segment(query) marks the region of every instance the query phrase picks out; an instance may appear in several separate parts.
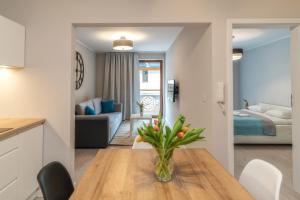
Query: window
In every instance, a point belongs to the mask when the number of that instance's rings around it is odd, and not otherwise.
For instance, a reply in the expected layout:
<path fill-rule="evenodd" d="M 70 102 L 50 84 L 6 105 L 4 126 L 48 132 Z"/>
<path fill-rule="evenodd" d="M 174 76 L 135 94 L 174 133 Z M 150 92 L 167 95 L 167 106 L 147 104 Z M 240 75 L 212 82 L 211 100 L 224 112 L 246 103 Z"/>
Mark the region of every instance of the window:
<path fill-rule="evenodd" d="M 144 113 L 147 114 L 157 115 L 161 112 L 162 108 L 161 104 L 162 100 L 161 88 L 162 82 L 161 70 L 162 66 L 162 61 L 160 60 L 140 60 L 139 62 L 140 92 L 140 101 L 142 101 L 145 105 L 145 109 Z"/>
<path fill-rule="evenodd" d="M 143 70 L 142 73 L 142 79 L 143 83 L 148 83 L 148 70 Z"/>

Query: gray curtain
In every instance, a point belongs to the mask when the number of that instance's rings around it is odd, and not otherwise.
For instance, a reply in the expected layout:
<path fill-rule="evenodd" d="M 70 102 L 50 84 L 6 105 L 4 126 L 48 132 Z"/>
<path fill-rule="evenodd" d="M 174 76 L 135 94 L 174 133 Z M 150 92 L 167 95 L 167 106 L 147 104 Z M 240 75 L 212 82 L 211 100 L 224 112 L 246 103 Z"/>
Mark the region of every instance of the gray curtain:
<path fill-rule="evenodd" d="M 138 61 L 138 57 L 136 53 L 115 53 L 105 53 L 105 64 L 104 75 L 103 92 L 102 97 L 105 99 L 113 99 L 117 103 L 123 103 L 123 119 L 129 119 L 131 113 L 136 113 L 136 100 L 139 99 L 139 82 Z"/>

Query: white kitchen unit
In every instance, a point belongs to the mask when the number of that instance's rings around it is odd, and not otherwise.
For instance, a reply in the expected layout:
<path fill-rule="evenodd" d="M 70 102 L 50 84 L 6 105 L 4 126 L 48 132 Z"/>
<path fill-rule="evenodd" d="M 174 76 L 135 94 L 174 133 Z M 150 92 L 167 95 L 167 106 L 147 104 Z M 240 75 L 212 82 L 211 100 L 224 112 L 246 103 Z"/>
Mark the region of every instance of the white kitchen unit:
<path fill-rule="evenodd" d="M 25 43 L 25 27 L 15 22 L 0 15 L 0 67 L 13 67 L 15 68 L 24 67 L 24 63 Z"/>
<path fill-rule="evenodd" d="M 35 121 L 35 125 L 29 125 L 29 127 L 25 128 L 21 126 L 17 128 L 13 128 L 8 131 L 9 135 L 4 137 L 3 139 L 2 135 L 6 133 L 0 133 L 0 200 L 25 200 L 29 198 L 38 188 L 37 175 L 43 164 L 43 121 Z M 4 126 L 1 125 L 1 118 L 0 121 L 0 128 Z"/>

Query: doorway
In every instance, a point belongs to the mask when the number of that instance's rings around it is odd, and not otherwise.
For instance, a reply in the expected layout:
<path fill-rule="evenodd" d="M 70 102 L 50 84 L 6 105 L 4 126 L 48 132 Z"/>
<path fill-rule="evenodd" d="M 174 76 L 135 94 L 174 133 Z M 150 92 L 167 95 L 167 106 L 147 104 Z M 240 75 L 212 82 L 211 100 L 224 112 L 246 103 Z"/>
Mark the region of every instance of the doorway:
<path fill-rule="evenodd" d="M 234 133 L 235 127 L 233 122 L 235 111 L 234 113 L 234 109 L 238 106 L 234 105 L 234 101 L 236 101 L 234 97 L 235 90 L 234 79 L 234 69 L 235 65 L 232 61 L 233 55 L 232 55 L 234 46 L 233 43 L 233 38 L 234 28 L 238 27 L 241 28 L 250 28 L 258 30 L 262 28 L 272 29 L 277 28 L 288 28 L 290 32 L 290 53 L 291 77 L 291 92 L 293 95 L 293 113 L 293 123 L 291 127 L 292 132 L 296 132 L 296 130 L 299 130 L 298 124 L 294 123 L 298 117 L 299 109 L 297 106 L 298 102 L 296 99 L 298 99 L 297 92 L 299 89 L 295 76 L 296 72 L 300 66 L 299 56 L 296 56 L 294 52 L 298 49 L 299 50 L 300 42 L 299 44 L 300 33 L 298 25 L 300 24 L 300 20 L 235 20 L 233 19 L 228 21 L 228 26 L 227 39 L 228 43 L 227 56 L 227 63 L 228 69 L 227 73 L 228 83 L 228 103 L 227 107 L 228 121 L 229 145 L 229 158 L 232 172 L 237 171 L 234 168 L 234 157 L 235 159 L 234 144 L 235 139 Z M 293 144 L 293 148 L 290 148 L 290 159 L 294 162 L 291 162 L 291 168 L 297 169 L 300 161 L 295 155 L 299 150 L 298 145 L 296 141 L 299 141 L 297 134 L 292 134 L 291 139 Z M 300 191 L 300 177 L 296 173 L 292 173 L 292 169 L 289 173 L 291 174 L 291 188 L 287 195 L 294 193 L 293 189 L 298 192 Z M 295 192 L 295 199 L 299 198 Z M 290 99 L 292 97 L 289 95 Z M 257 157 L 257 153 L 255 156 Z"/>
<path fill-rule="evenodd" d="M 116 113 L 109 114 L 103 113 L 108 116 L 108 124 L 104 132 L 110 137 L 107 139 L 100 139 L 106 141 L 106 148 L 131 148 L 137 133 L 137 127 L 141 125 L 143 121 L 139 120 L 134 121 L 132 132 L 130 125 L 130 116 L 139 112 L 136 102 L 142 100 L 145 104 L 145 109 L 144 113 L 155 116 L 163 112 L 164 65 L 165 61 L 165 53 L 173 43 L 184 28 L 184 24 L 132 24 L 74 24 L 74 43 L 73 50 L 80 52 L 85 67 L 84 76 L 81 87 L 76 90 L 74 88 L 75 104 L 77 105 L 90 100 L 101 99 L 101 111 L 97 114 L 102 115 L 102 100 L 112 100 L 116 103 L 115 108 Z M 76 180 L 79 180 L 91 159 L 94 157 L 98 147 L 94 149 L 86 149 L 77 147 L 75 150 L 75 174 Z M 131 50 L 125 51 L 114 50 L 114 42 L 124 37 L 134 43 Z M 120 113 L 126 113 L 125 118 L 119 117 L 116 124 L 116 118 L 112 120 L 109 117 L 117 116 Z M 77 121 L 80 117 L 75 116 L 75 134 Z M 86 93 L 86 91 L 93 91 L 93 93 Z M 99 105 L 97 102 L 91 105 Z M 79 136 L 76 141 L 80 141 Z M 94 83 L 89 86 L 88 83 Z"/>
<path fill-rule="evenodd" d="M 147 114 L 155 115 L 156 116 L 160 114 L 163 114 L 163 60 L 139 60 L 139 70 L 140 86 L 140 90 L 139 94 L 140 98 L 140 101 L 144 103 L 145 107 L 145 109 L 144 113 Z"/>

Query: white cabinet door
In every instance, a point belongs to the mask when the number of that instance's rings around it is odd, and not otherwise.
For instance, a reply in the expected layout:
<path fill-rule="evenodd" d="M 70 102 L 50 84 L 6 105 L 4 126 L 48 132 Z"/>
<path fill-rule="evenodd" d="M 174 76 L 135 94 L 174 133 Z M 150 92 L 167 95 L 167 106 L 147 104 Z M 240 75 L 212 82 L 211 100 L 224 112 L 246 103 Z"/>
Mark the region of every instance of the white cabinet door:
<path fill-rule="evenodd" d="M 0 66 L 17 67 L 24 67 L 24 62 L 25 42 L 25 27 L 15 22 L 0 15 Z"/>
<path fill-rule="evenodd" d="M 19 172 L 20 158 L 19 142 L 19 137 L 15 136 L 0 141 L 0 200 L 4 199 L 7 200 L 19 200 L 18 195 Z"/>
<path fill-rule="evenodd" d="M 20 199 L 24 199 L 28 197 L 38 188 L 37 175 L 39 171 L 42 167 L 43 145 L 43 125 L 36 127 L 25 132 L 20 135 L 20 174 L 19 183 L 20 189 L 19 191 Z"/>
<path fill-rule="evenodd" d="M 25 198 L 21 199 L 18 196 L 18 181 L 17 179 L 8 184 L 5 188 L 0 191 L 0 199 L 3 200 L 22 200 Z"/>

